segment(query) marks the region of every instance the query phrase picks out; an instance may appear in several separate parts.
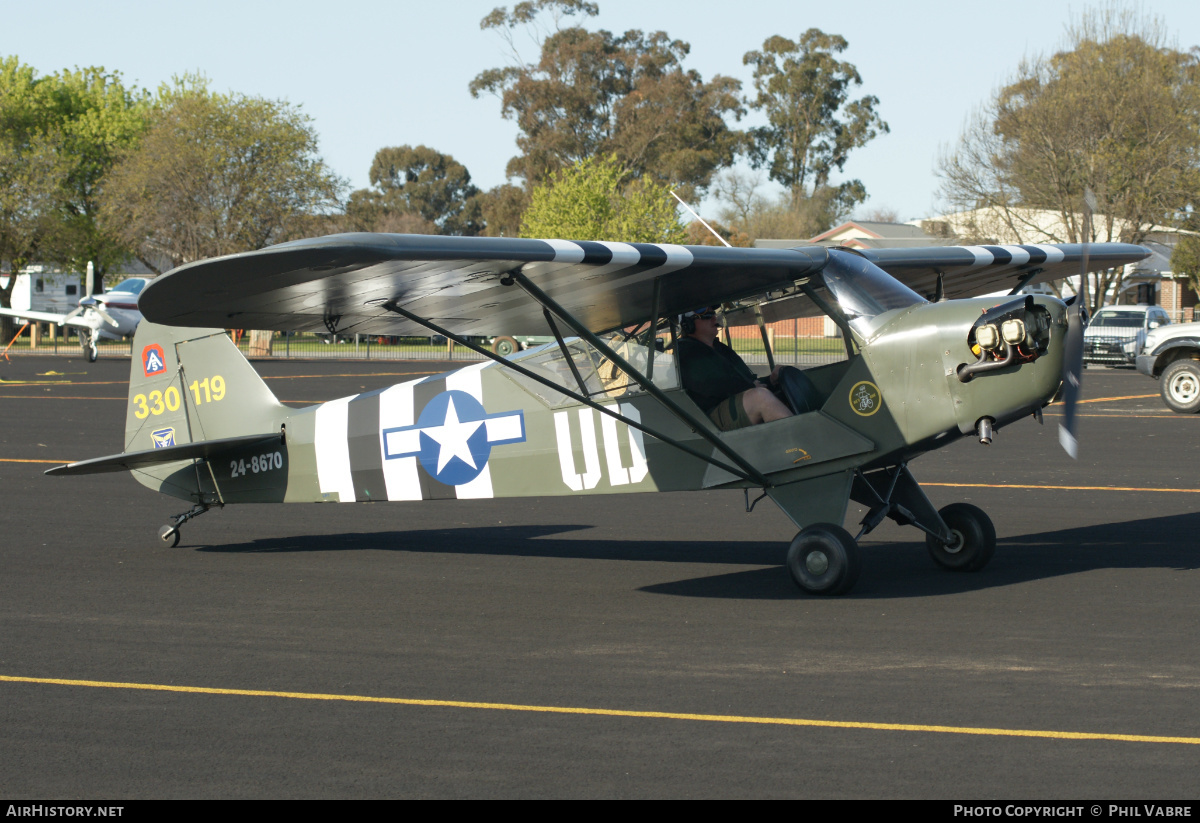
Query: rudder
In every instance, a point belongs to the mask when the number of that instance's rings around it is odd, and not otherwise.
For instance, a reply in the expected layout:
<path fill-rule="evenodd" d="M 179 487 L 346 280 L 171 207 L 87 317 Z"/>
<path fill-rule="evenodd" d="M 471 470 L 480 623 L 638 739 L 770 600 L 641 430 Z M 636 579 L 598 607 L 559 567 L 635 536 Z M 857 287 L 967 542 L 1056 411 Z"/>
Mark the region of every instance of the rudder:
<path fill-rule="evenodd" d="M 161 326 L 142 320 L 133 340 L 125 442 L 125 452 L 252 434 L 278 432 L 288 413 L 223 330 Z"/>

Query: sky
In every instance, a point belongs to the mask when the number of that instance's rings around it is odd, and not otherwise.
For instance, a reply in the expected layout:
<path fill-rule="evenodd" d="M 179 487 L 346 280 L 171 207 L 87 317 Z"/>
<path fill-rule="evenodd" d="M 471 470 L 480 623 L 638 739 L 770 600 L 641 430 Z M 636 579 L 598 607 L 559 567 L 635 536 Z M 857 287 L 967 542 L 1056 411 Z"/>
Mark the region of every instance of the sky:
<path fill-rule="evenodd" d="M 504 182 L 504 167 L 515 151 L 516 126 L 502 118 L 497 97 L 473 99 L 466 88 L 479 71 L 508 64 L 507 45 L 493 32 L 480 30 L 479 21 L 499 0 L 457 0 L 449 3 L 367 0 L 329 2 L 254 0 L 206 0 L 202 3 L 117 1 L 103 2 L 0 0 L 0 55 L 15 55 L 43 75 L 78 66 L 100 66 L 121 72 L 126 82 L 151 89 L 183 73 L 203 73 L 217 90 L 288 100 L 312 117 L 325 162 L 354 188 L 364 188 L 373 156 L 380 147 L 423 144 L 452 155 L 468 168 L 476 185 L 485 189 Z M 892 131 L 851 155 L 842 177 L 861 179 L 870 196 L 857 215 L 888 208 L 905 221 L 938 213 L 936 164 L 939 153 L 953 146 L 969 116 L 1012 74 L 1023 58 L 1052 52 L 1064 42 L 1065 26 L 1094 5 L 1046 0 L 1008 0 L 1003 5 L 979 0 L 825 3 L 802 0 L 744 0 L 740 3 L 663 0 L 598 0 L 601 14 L 585 23 L 590 29 L 661 31 L 692 44 L 686 64 L 707 79 L 718 73 L 742 79 L 744 93 L 752 92 L 751 72 L 741 57 L 777 33 L 793 39 L 812 26 L 844 36 L 850 46 L 840 57 L 856 65 L 864 82 L 854 95 L 874 94 Z M 1160 0 L 1130 6 L 1160 19 L 1182 49 L 1200 45 L 1200 1 Z M 752 116 L 741 120 L 740 127 L 759 124 Z M 521 56 L 535 59 L 531 45 Z"/>

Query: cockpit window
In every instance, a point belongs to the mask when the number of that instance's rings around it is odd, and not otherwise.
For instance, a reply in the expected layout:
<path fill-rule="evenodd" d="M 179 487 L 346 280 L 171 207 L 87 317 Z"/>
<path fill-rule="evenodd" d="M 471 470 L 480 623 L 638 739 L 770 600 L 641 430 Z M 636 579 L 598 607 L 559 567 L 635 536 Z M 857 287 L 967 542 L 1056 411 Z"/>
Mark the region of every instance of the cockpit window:
<path fill-rule="evenodd" d="M 878 326 L 877 318 L 890 311 L 929 302 L 868 260 L 852 253 L 831 249 L 828 262 L 822 271 L 823 281 L 856 332 L 866 337 Z"/>
<path fill-rule="evenodd" d="M 138 278 L 131 278 L 120 283 L 109 291 L 129 292 L 127 293 L 139 294 L 145 285 L 145 280 Z"/>

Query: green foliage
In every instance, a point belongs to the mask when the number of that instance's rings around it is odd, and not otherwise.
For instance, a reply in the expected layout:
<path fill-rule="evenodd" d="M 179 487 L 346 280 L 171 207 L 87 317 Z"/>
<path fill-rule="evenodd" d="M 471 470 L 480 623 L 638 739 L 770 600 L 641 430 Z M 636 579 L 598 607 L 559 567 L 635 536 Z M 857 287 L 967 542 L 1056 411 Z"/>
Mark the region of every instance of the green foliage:
<path fill-rule="evenodd" d="M 1187 276 L 1193 290 L 1200 296 L 1200 236 L 1191 234 L 1182 236 L 1171 257 L 1171 265 L 1174 273 Z"/>
<path fill-rule="evenodd" d="M 138 147 L 123 154 L 106 181 L 103 193 L 104 225 L 137 251 L 140 258 L 155 270 L 197 259 L 256 249 L 302 234 L 314 215 L 337 207 L 344 183 L 327 169 L 317 153 L 317 137 L 309 117 L 288 102 L 235 94 L 225 95 L 212 92 L 203 78 L 186 77 L 160 87 L 148 129 Z"/>
<path fill-rule="evenodd" d="M 877 113 L 878 99 L 872 95 L 850 101 L 851 89 L 862 84 L 855 65 L 835 59 L 848 45 L 844 38 L 811 28 L 796 42 L 778 35 L 766 39 L 761 50 L 746 53 L 743 62 L 754 67 L 754 83 L 757 94 L 751 106 L 767 115 L 768 125 L 751 130 L 747 150 L 755 168 L 767 167 L 770 177 L 788 188 L 797 203 L 809 192 L 835 188 L 830 196 L 846 211 L 865 198 L 865 189 L 857 179 L 834 187 L 829 183 L 832 172 L 842 170 L 850 152 L 890 129 Z"/>
<path fill-rule="evenodd" d="M 604 158 L 588 158 L 558 172 L 548 181 L 534 188 L 529 206 L 524 215 L 521 227 L 521 237 L 656 243 L 684 243 L 688 231 L 680 220 L 675 203 L 666 187 L 652 180 L 632 177 L 615 156 Z"/>
<path fill-rule="evenodd" d="M 124 86 L 119 74 L 92 67 L 43 77 L 14 57 L 0 58 L 0 258 L 17 270 L 35 259 L 81 272 L 91 260 L 100 275 L 129 255 L 129 248 L 98 224 L 100 185 L 119 152 L 136 143 L 146 124 L 147 94 Z M 7 293 L 0 300 L 7 303 Z"/>
<path fill-rule="evenodd" d="M 593 156 L 614 154 L 636 175 L 671 181 L 688 189 L 706 187 L 716 169 L 731 163 L 740 137 L 725 120 L 742 116 L 739 81 L 719 76 L 706 83 L 698 73 L 681 67 L 690 45 L 659 32 L 648 34 L 632 29 L 619 37 L 607 31 L 589 31 L 581 26 L 558 27 L 563 15 L 596 15 L 596 4 L 562 0 L 519 3 L 511 12 L 498 8 L 482 20 L 482 28 L 495 30 L 512 46 L 513 29 L 523 25 L 533 30 L 541 52 L 537 63 L 523 62 L 513 49 L 513 65 L 481 72 L 469 85 L 473 96 L 491 92 L 501 98 L 503 116 L 516 122 L 522 132 L 517 141 L 521 154 L 508 162 L 507 173 L 533 186 L 558 170 Z M 548 14 L 554 16 L 554 29 L 540 34 L 536 30 L 539 18 Z"/>
<path fill-rule="evenodd" d="M 361 230 L 380 231 L 380 226 L 394 226 L 403 223 L 428 226 L 428 233 L 459 235 L 476 235 L 483 229 L 479 203 L 474 199 L 480 192 L 471 182 L 469 171 L 451 156 L 424 146 L 383 147 L 376 153 L 369 175 L 374 188 L 354 191 L 346 209 L 353 225 Z"/>

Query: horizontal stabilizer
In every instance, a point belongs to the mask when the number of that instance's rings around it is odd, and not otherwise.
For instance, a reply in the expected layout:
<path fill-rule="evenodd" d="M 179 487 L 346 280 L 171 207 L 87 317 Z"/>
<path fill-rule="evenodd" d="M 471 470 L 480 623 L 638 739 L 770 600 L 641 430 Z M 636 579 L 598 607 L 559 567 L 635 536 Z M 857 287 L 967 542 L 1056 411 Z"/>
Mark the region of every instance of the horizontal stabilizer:
<path fill-rule="evenodd" d="M 273 447 L 282 443 L 284 436 L 280 433 L 249 435 L 196 442 L 179 445 L 125 453 L 72 463 L 47 470 L 46 475 L 80 475 L 130 470 L 196 458 L 207 459 L 226 451 L 258 444 L 268 444 Z"/>

